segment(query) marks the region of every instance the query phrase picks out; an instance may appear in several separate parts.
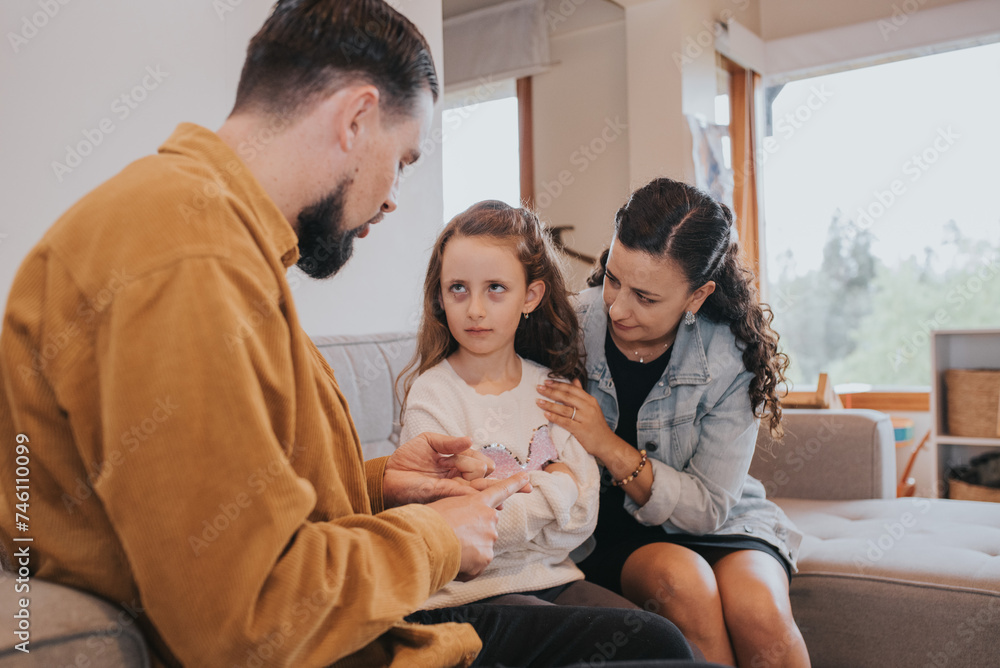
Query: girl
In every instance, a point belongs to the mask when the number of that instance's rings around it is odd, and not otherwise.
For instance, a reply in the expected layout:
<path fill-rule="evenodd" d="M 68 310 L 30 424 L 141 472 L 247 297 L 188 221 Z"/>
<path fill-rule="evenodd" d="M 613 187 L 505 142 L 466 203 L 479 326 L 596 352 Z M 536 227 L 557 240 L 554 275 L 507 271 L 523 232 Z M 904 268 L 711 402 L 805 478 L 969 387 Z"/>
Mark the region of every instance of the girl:
<path fill-rule="evenodd" d="M 790 610 L 789 584 L 801 536 L 778 506 L 766 500 L 762 484 L 748 475 L 761 417 L 773 433 L 780 433 L 781 412 L 776 393 L 788 361 L 777 349 L 778 335 L 770 328 L 771 312 L 759 304 L 752 275 L 741 259 L 730 210 L 689 185 L 661 177 L 635 192 L 616 216 L 613 241 L 578 305 L 587 357 L 587 392 L 577 384 L 547 384 L 539 390 L 552 401 L 539 401 L 550 421 L 572 433 L 607 468 L 593 553 L 580 564 L 588 578 L 665 615 L 713 662 L 744 666 L 809 666 L 809 656 Z"/>
<path fill-rule="evenodd" d="M 500 515 L 494 559 L 483 573 L 469 582 L 453 582 L 427 600 L 426 608 L 453 606 L 486 599 L 495 603 L 525 603 L 543 601 L 562 604 L 632 607 L 626 600 L 587 583 L 568 555 L 592 533 L 596 522 L 599 480 L 596 462 L 564 428 L 550 424 L 537 404 L 537 385 L 550 378 L 580 379 L 584 372 L 576 341 L 577 321 L 545 230 L 534 214 L 493 200 L 476 204 L 454 218 L 441 233 L 433 249 L 424 286 L 424 307 L 415 357 L 405 370 L 401 443 L 425 431 L 472 438 L 474 445 L 497 462 L 492 477 L 506 477 L 523 468 L 529 469 L 533 492 L 516 495 L 505 501 Z"/>

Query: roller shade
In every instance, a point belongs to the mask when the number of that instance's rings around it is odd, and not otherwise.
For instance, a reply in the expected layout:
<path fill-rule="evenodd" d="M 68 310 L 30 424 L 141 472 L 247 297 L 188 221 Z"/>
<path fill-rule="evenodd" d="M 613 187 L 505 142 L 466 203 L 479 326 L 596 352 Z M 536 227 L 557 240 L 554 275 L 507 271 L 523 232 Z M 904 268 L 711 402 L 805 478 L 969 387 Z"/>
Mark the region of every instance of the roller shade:
<path fill-rule="evenodd" d="M 455 89 L 479 84 L 484 80 L 496 80 L 529 76 L 546 71 L 550 65 L 549 35 L 545 17 L 544 0 L 513 0 L 501 4 L 449 18 L 444 21 L 444 71 L 445 87 Z"/>

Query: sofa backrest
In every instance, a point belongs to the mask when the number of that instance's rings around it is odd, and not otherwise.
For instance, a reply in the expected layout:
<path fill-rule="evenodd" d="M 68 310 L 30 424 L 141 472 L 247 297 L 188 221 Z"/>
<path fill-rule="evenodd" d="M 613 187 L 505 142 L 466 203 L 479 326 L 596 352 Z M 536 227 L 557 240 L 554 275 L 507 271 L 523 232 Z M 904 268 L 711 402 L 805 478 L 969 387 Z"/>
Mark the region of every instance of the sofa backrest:
<path fill-rule="evenodd" d="M 394 392 L 394 382 L 415 353 L 416 333 L 387 333 L 358 336 L 313 337 L 314 342 L 334 371 L 338 384 L 345 397 L 360 438 L 365 458 L 369 459 L 390 454 L 398 444 L 400 405 L 400 398 Z"/>
<path fill-rule="evenodd" d="M 890 417 L 882 412 L 864 409 L 821 410 L 817 409 L 784 409 L 781 415 L 785 433 L 782 439 L 774 441 L 763 424 L 758 434 L 757 446 L 749 473 L 763 483 L 768 497 L 777 497 L 828 500 L 896 498 L 895 448 L 894 433 Z"/>

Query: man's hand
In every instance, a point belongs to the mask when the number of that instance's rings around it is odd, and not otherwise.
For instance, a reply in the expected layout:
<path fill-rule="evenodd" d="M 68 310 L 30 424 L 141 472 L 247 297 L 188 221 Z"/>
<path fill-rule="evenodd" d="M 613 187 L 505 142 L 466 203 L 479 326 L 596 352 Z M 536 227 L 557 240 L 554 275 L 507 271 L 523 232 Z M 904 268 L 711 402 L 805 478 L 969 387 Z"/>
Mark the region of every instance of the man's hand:
<path fill-rule="evenodd" d="M 485 489 L 468 496 L 445 498 L 427 505 L 442 515 L 443 519 L 451 526 L 462 545 L 461 564 L 457 580 L 468 581 L 480 574 L 493 559 L 495 542 L 498 536 L 497 529 L 499 514 L 497 510 L 507 498 L 519 491 L 530 491 L 529 474 L 522 472 L 491 485 Z"/>
<path fill-rule="evenodd" d="M 388 459 L 383 480 L 383 496 L 385 507 L 389 508 L 410 503 L 427 503 L 448 497 L 475 494 L 489 485 L 482 479 L 493 471 L 494 463 L 490 458 L 477 451 L 469 449 L 472 441 L 466 437 L 452 437 L 425 432 L 401 445 Z"/>

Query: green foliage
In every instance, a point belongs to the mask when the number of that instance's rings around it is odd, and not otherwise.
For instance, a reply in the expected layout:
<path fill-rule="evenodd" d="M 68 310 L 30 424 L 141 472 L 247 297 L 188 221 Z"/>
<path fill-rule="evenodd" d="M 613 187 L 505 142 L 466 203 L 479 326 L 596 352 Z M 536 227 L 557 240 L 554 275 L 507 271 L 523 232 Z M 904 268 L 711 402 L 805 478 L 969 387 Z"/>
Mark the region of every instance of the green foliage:
<path fill-rule="evenodd" d="M 820 268 L 796 277 L 790 269 L 792 257 L 786 257 L 777 279 L 771 283 L 771 301 L 775 316 L 774 326 L 781 336 L 781 345 L 792 361 L 789 377 L 793 384 L 815 383 L 819 372 L 829 372 L 832 382 L 862 382 L 880 385 L 930 385 L 930 331 L 941 329 L 1000 327 L 1000 245 L 964 237 L 954 220 L 945 225 L 945 238 L 936 250 L 928 247 L 922 260 L 912 256 L 894 267 L 887 267 L 871 254 L 871 236 L 850 221 L 844 222 L 838 211 L 831 222 Z"/>

